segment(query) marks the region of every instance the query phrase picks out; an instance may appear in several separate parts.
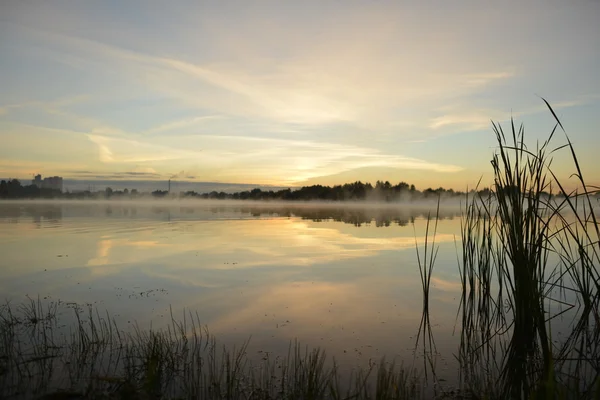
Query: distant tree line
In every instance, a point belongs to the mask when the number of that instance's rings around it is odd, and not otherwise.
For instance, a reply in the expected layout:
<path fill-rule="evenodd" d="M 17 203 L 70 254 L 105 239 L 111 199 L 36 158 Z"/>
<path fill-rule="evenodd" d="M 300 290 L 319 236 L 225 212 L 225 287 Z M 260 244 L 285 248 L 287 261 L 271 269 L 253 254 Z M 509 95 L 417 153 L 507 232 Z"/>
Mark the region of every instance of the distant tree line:
<path fill-rule="evenodd" d="M 286 200 L 307 201 L 311 200 L 332 201 L 379 201 L 386 202 L 444 198 L 463 196 L 467 193 L 440 187 L 436 189 L 430 188 L 420 191 L 414 185 L 403 182 L 393 185 L 388 181 L 377 181 L 375 185 L 358 181 L 341 185 L 330 186 L 316 185 L 302 187 L 294 190 L 290 188 L 276 191 L 257 188 L 250 190 L 232 193 L 214 191 L 207 193 L 198 193 L 194 191 L 181 192 L 178 196 L 165 190 L 156 190 L 150 193 L 141 193 L 134 189 L 114 190 L 108 186 L 105 190 L 93 192 L 88 190 L 76 192 L 62 192 L 56 189 L 40 188 L 32 184 L 23 186 L 17 179 L 9 179 L 0 181 L 0 198 L 4 199 L 27 198 L 105 199 L 150 197 L 161 198 L 179 197 L 184 198 L 245 200 Z M 492 193 L 489 187 L 476 191 L 481 197 L 487 197 Z M 600 194 L 597 195 L 600 200 Z"/>
<path fill-rule="evenodd" d="M 4 199 L 23 198 L 49 198 L 60 197 L 62 193 L 59 189 L 40 188 L 37 186 L 32 184 L 23 186 L 18 179 L 0 180 L 0 198 Z"/>
<path fill-rule="evenodd" d="M 456 192 L 450 189 L 439 188 L 435 189 L 429 188 L 421 192 L 414 185 L 403 182 L 393 185 L 388 181 L 377 181 L 374 187 L 371 183 L 357 182 L 331 186 L 315 185 L 302 187 L 296 190 L 286 189 L 275 191 L 264 191 L 258 188 L 252 190 L 232 193 L 218 192 L 214 191 L 201 194 L 191 191 L 185 192 L 184 197 L 199 197 L 205 199 L 259 200 L 292 200 L 303 201 L 312 200 L 335 201 L 355 201 L 359 200 L 388 201 L 410 200 L 416 198 L 425 198 L 450 197 L 464 194 L 464 192 Z"/>

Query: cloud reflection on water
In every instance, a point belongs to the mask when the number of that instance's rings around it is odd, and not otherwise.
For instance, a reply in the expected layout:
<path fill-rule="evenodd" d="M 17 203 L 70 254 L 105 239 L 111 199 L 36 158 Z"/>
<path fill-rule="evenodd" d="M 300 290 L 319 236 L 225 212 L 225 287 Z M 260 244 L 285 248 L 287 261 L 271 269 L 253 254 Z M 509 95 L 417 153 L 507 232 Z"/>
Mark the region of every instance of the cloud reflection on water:
<path fill-rule="evenodd" d="M 5 255 L 0 266 L 1 289 L 9 298 L 20 299 L 27 294 L 97 305 L 117 314 L 117 320 L 124 324 L 134 319 L 143 326 L 151 322 L 156 327 L 168 322 L 169 305 L 177 313 L 184 309 L 197 311 L 203 323 L 225 340 L 243 340 L 252 335 L 255 347 L 269 347 L 271 342 L 284 343 L 296 337 L 310 345 L 322 345 L 341 358 L 395 354 L 410 347 L 421 312 L 420 280 L 415 255 L 415 238 L 420 247 L 424 240 L 425 221 L 417 217 L 415 225 L 362 223 L 360 227 L 350 221 L 360 212 L 333 210 L 332 214 L 352 216 L 347 223 L 326 218 L 327 212 L 322 210 L 253 209 L 252 213 L 232 208 L 198 208 L 192 213 L 175 210 L 168 214 L 148 207 L 126 212 L 115 205 L 107 215 L 105 204 L 82 209 L 61 205 L 60 227 L 45 230 L 45 217 L 37 218 L 42 211 L 29 208 L 9 211 L 10 216 L 0 215 L 0 247 Z M 456 305 L 450 302 L 456 288 L 452 279 L 455 269 L 454 239 L 460 222 L 457 218 L 440 220 L 436 241 L 440 246 L 440 275 L 433 280 L 433 309 L 437 311 L 444 330 L 451 330 Z M 406 218 L 407 210 L 363 211 L 363 219 Z"/>

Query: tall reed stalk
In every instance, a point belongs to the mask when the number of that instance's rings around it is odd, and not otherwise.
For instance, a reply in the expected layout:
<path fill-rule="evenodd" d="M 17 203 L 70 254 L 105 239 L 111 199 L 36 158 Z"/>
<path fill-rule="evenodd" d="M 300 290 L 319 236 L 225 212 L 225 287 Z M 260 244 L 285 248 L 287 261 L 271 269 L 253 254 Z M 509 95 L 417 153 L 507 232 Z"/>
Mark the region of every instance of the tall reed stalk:
<path fill-rule="evenodd" d="M 553 398 L 558 391 L 575 397 L 592 396 L 600 369 L 597 356 L 599 349 L 598 322 L 599 275 L 599 230 L 592 200 L 593 191 L 586 186 L 571 142 L 565 132 L 567 143 L 554 149 L 550 147 L 557 129 L 563 127 L 550 105 L 546 102 L 557 123 L 546 141 L 530 150 L 526 145 L 523 124 L 518 129 L 511 119 L 508 135 L 500 124 L 493 123 L 498 149 L 491 162 L 495 174 L 491 197 L 474 196 L 468 199 L 462 222 L 462 253 L 461 272 L 462 294 L 460 309 L 462 328 L 459 354 L 463 383 L 472 393 L 487 393 L 499 398 Z M 568 192 L 551 169 L 552 153 L 566 148 L 570 150 L 576 169 L 579 191 Z M 568 312 L 574 319 L 570 326 L 571 332 L 565 341 L 555 344 L 552 337 L 552 320 Z M 561 189 L 555 196 L 551 191 L 554 187 Z"/>
<path fill-rule="evenodd" d="M 438 253 L 439 247 L 436 246 L 436 236 L 439 218 L 440 202 L 439 197 L 438 200 L 435 221 L 432 234 L 430 239 L 431 213 L 428 212 L 425 232 L 422 258 L 415 232 L 415 244 L 417 259 L 422 286 L 423 298 L 422 314 L 415 345 L 415 350 L 422 342 L 423 356 L 423 369 L 426 380 L 428 377 L 429 370 L 435 380 L 436 374 L 436 370 L 435 357 L 437 352 L 433 332 L 431 325 L 429 304 L 430 296 L 431 278 Z"/>

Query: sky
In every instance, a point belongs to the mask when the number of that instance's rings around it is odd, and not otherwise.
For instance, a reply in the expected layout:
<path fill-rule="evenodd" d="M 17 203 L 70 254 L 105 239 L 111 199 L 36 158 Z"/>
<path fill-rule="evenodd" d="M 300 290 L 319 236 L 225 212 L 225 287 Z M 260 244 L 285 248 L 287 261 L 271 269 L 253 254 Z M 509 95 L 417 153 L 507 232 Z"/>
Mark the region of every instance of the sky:
<path fill-rule="evenodd" d="M 573 143 L 588 182 L 600 184 L 600 165 L 596 160 L 600 145 L 600 0 L 564 0 L 483 2 L 466 0 L 444 1 L 166 1 L 4 0 L 0 3 L 0 177 L 28 178 L 37 173 L 87 180 L 125 179 L 176 180 L 291 186 L 384 180 L 413 183 L 419 188 L 442 186 L 462 191 L 482 178 L 485 185 L 493 179 L 490 160 L 497 147 L 491 125 L 493 119 L 508 129 L 511 117 L 524 125 L 529 148 L 546 139 L 555 124 L 541 97 L 550 101 Z M 575 166 L 563 152 L 556 152 L 552 166 L 556 174 L 567 181 Z M 552 141 L 556 148 L 566 141 L 562 133 Z"/>

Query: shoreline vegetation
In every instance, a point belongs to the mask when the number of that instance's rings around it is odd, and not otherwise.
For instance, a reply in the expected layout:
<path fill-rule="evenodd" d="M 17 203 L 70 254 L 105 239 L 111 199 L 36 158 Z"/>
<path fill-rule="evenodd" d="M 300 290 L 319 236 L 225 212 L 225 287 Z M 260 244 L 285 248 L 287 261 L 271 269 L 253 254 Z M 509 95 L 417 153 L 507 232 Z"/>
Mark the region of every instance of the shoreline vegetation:
<path fill-rule="evenodd" d="M 55 332 L 57 305 L 33 301 L 14 307 L 9 304 L 0 307 L 0 398 L 120 398 L 153 399 L 163 398 L 242 399 L 410 399 L 418 398 L 459 399 L 600 399 L 600 228 L 594 206 L 599 189 L 587 185 L 571 142 L 550 105 L 546 103 L 556 123 L 546 142 L 527 148 L 524 129 L 511 122 L 508 133 L 499 124 L 492 124 L 499 148 L 493 158 L 494 186 L 484 194 L 466 193 L 457 253 L 462 295 L 457 305 L 457 333 L 461 342 L 455 354 L 458 367 L 454 389 L 437 379 L 435 333 L 429 318 L 430 281 L 435 274 L 437 215 L 428 216 L 425 245 L 415 244 L 422 283 L 423 309 L 414 352 L 423 355 L 423 365 L 416 370 L 382 362 L 344 378 L 338 366 L 329 360 L 322 349 L 306 349 L 293 342 L 287 357 L 253 365 L 245 355 L 246 344 L 230 349 L 220 348 L 192 313 L 161 331 L 135 329 L 127 332 L 119 330 L 109 316 L 90 309 L 87 314 L 74 305 L 75 323 L 62 337 Z M 567 192 L 552 172 L 550 156 L 556 151 L 571 152 L 579 191 Z M 569 332 L 559 338 L 551 328 L 557 318 L 570 318 Z M 552 139 L 562 131 L 567 144 L 552 148 Z"/>
<path fill-rule="evenodd" d="M 276 191 L 257 188 L 239 192 L 230 193 L 213 191 L 205 193 L 190 191 L 176 193 L 165 190 L 157 190 L 150 192 L 139 192 L 135 189 L 114 190 L 109 187 L 99 191 L 91 191 L 87 190 L 74 192 L 62 191 L 55 189 L 39 188 L 34 185 L 24 185 L 17 179 L 0 180 L 0 199 L 5 200 L 28 199 L 114 200 L 157 199 L 189 199 L 222 200 L 281 201 L 294 201 L 298 202 L 313 201 L 336 202 L 414 202 L 421 200 L 453 199 L 462 199 L 468 194 L 477 194 L 482 197 L 487 197 L 490 193 L 490 189 L 486 188 L 464 192 L 440 187 L 436 189 L 428 188 L 422 191 L 418 190 L 414 185 L 403 182 L 393 185 L 388 181 L 377 181 L 375 185 L 358 181 L 342 185 L 328 186 L 317 185 L 301 187 L 293 190 L 289 188 Z M 543 191 L 542 195 L 550 198 L 552 193 Z"/>
<path fill-rule="evenodd" d="M 270 356 L 266 353 L 257 360 L 251 359 L 247 351 L 248 341 L 231 348 L 219 345 L 216 338 L 201 324 L 198 315 L 184 312 L 179 320 L 171 314 L 171 325 L 161 330 L 143 330 L 136 325 L 133 330 L 121 331 L 109 314 L 101 314 L 90 306 L 86 308 L 73 303 L 49 302 L 30 300 L 15 307 L 8 302 L 0 307 L 0 398 L 13 399 L 88 399 L 264 399 L 361 399 L 372 398 L 372 391 L 379 399 L 406 399 L 419 398 L 420 385 L 418 376 L 413 372 L 382 360 L 378 365 L 370 364 L 368 368 L 358 370 L 350 377 L 343 376 L 338 365 L 322 348 L 309 349 L 295 341 L 290 343 L 286 356 Z M 75 321 L 65 330 L 59 315 L 70 310 Z"/>
<path fill-rule="evenodd" d="M 74 192 L 62 191 L 55 189 L 39 188 L 35 185 L 24 185 L 17 179 L 0 180 L 0 199 L 117 199 L 171 198 L 175 199 L 190 198 L 220 200 L 252 200 L 263 201 L 267 200 L 298 201 L 320 200 L 325 201 L 381 201 L 386 202 L 419 199 L 436 199 L 440 197 L 462 197 L 466 193 L 443 188 L 419 190 L 413 185 L 403 182 L 393 185 L 388 181 L 377 181 L 375 185 L 358 181 L 341 185 L 329 186 L 318 185 L 306 186 L 292 190 L 291 188 L 274 191 L 257 188 L 250 190 L 230 193 L 213 191 L 205 193 L 190 191 L 176 193 L 165 190 L 157 190 L 150 192 L 140 192 L 135 189 L 114 190 L 108 187 L 103 190 L 95 191 L 86 190 Z M 486 188 L 477 192 L 484 195 L 490 190 Z"/>

